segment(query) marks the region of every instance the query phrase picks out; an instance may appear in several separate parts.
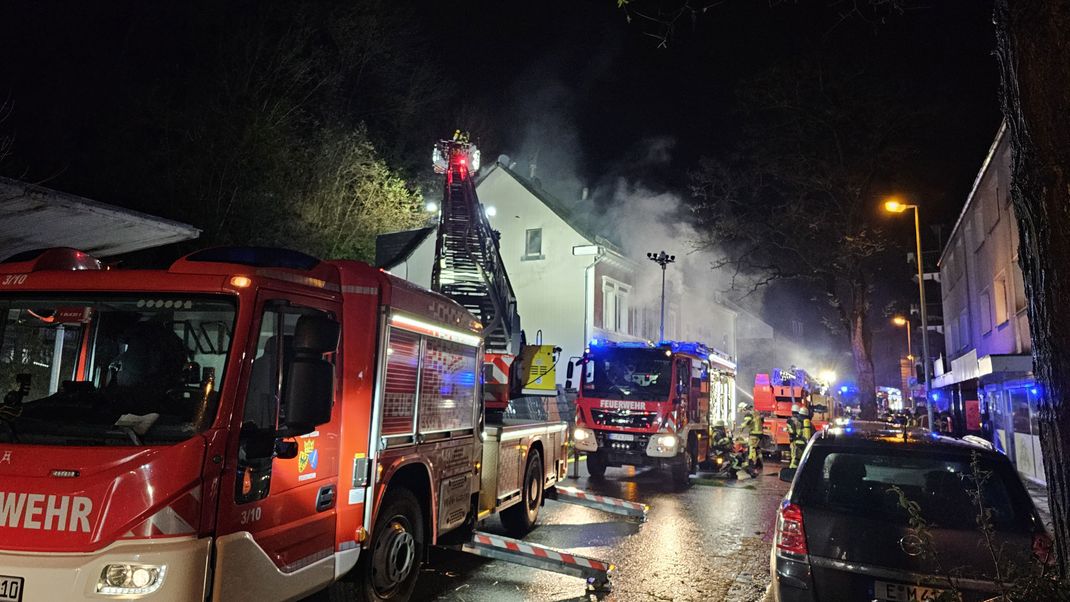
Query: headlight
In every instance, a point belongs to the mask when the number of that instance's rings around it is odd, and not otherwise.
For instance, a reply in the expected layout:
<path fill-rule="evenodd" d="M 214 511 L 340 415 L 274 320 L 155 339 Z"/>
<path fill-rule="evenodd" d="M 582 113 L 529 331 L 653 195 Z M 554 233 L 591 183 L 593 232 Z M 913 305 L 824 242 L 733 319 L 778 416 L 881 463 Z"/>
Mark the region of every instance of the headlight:
<path fill-rule="evenodd" d="M 162 566 L 135 564 L 107 564 L 102 571 L 96 589 L 97 594 L 120 596 L 150 594 L 159 589 L 163 583 L 166 567 Z"/>
<path fill-rule="evenodd" d="M 659 446 L 667 448 L 676 446 L 677 442 L 677 439 L 675 435 L 662 435 L 658 436 L 657 443 Z"/>
<path fill-rule="evenodd" d="M 592 436 L 592 432 L 590 430 L 580 427 L 578 427 L 574 430 L 573 437 L 575 441 L 584 441 L 588 439 Z"/>

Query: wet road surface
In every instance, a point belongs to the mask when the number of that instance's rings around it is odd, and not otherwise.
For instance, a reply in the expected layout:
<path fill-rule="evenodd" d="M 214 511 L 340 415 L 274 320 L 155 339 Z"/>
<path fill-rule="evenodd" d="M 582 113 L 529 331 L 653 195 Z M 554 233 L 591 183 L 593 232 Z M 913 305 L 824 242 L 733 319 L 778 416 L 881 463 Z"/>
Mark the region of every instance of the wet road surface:
<path fill-rule="evenodd" d="M 767 464 L 762 477 L 729 482 L 700 474 L 686 491 L 674 491 L 663 472 L 608 468 L 604 481 L 590 480 L 580 468 L 581 477 L 563 483 L 596 493 L 649 504 L 651 508 L 646 524 L 583 507 L 548 501 L 540 513 L 539 524 L 524 540 L 616 564 L 612 592 L 600 598 L 607 601 L 755 601 L 764 599 L 768 579 L 768 557 L 777 506 L 788 486 L 776 477 L 777 464 Z M 584 580 L 451 551 L 434 550 L 418 581 L 414 600 L 502 602 L 516 600 L 561 601 L 586 600 Z M 504 534 L 500 524 L 494 517 L 483 524 L 481 531 Z"/>

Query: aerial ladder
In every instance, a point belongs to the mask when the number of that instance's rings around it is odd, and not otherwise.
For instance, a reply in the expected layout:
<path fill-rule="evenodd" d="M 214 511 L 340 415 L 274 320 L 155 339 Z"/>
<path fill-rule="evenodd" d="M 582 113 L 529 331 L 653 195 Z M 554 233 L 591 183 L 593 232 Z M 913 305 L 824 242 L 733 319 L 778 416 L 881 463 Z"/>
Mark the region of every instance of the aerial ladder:
<path fill-rule="evenodd" d="M 527 345 L 521 326 L 516 297 L 500 253 L 498 233 L 492 228 L 476 193 L 474 174 L 479 170 L 479 150 L 459 131 L 452 139 L 440 141 L 435 147 L 433 157 L 435 172 L 445 176 L 430 288 L 456 301 L 479 319 L 483 327 L 485 355 L 483 396 L 491 440 L 496 436 L 492 422 L 509 426 L 509 417 L 520 418 L 510 400 L 558 397 L 554 367 L 561 350 L 551 345 Z M 584 578 L 590 592 L 608 592 L 610 574 L 616 569 L 612 564 L 497 535 L 474 531 L 470 540 L 444 546 L 472 554 Z M 597 495 L 558 484 L 545 490 L 545 499 L 593 508 L 614 514 L 644 521 L 649 509 L 645 504 Z M 547 412 L 538 419 L 560 420 Z"/>
<path fill-rule="evenodd" d="M 554 370 L 560 350 L 550 345 L 527 345 L 520 323 L 516 297 L 500 254 L 498 234 L 491 226 L 476 193 L 474 175 L 479 169 L 479 150 L 458 132 L 451 140 L 440 141 L 435 147 L 433 158 L 436 172 L 445 175 L 431 284 L 432 290 L 439 292 L 461 304 L 480 320 L 484 329 L 485 352 L 484 374 L 486 407 L 491 414 L 505 412 L 510 400 L 524 397 L 553 397 L 557 395 Z"/>

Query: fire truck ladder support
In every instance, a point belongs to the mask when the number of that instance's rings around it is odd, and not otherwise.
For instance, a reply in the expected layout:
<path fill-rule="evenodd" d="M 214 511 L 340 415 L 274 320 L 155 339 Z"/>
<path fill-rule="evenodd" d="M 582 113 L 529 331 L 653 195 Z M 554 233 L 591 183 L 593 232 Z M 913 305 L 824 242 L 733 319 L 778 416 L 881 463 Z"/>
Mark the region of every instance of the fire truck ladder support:
<path fill-rule="evenodd" d="M 631 502 L 617 498 L 593 494 L 574 488 L 559 485 L 546 491 L 546 498 L 560 502 L 573 504 L 592 508 L 615 514 L 639 518 L 641 523 L 646 521 L 649 506 L 641 503 Z"/>
<path fill-rule="evenodd" d="M 462 551 L 476 555 L 586 579 L 588 593 L 605 593 L 611 590 L 610 575 L 615 569 L 614 565 L 601 561 L 562 552 L 543 546 L 502 536 L 484 533 L 476 531 L 469 542 L 460 546 Z"/>

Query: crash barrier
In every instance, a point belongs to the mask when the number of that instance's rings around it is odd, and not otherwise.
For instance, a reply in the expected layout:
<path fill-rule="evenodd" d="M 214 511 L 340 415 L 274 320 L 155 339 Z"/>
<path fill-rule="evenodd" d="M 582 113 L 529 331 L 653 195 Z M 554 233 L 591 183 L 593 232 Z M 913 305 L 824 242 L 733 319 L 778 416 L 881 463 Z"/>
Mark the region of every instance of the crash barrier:
<path fill-rule="evenodd" d="M 610 575 L 615 569 L 614 565 L 605 562 L 555 550 L 551 548 L 506 537 L 479 532 L 475 532 L 471 540 L 460 547 L 462 551 L 476 555 L 582 578 L 586 580 L 588 592 L 607 592 L 611 589 Z"/>
<path fill-rule="evenodd" d="M 546 491 L 546 498 L 553 500 L 588 507 L 611 513 L 639 518 L 641 522 L 645 521 L 650 507 L 644 503 L 631 502 L 617 498 L 593 494 L 574 488 L 559 485 Z"/>

